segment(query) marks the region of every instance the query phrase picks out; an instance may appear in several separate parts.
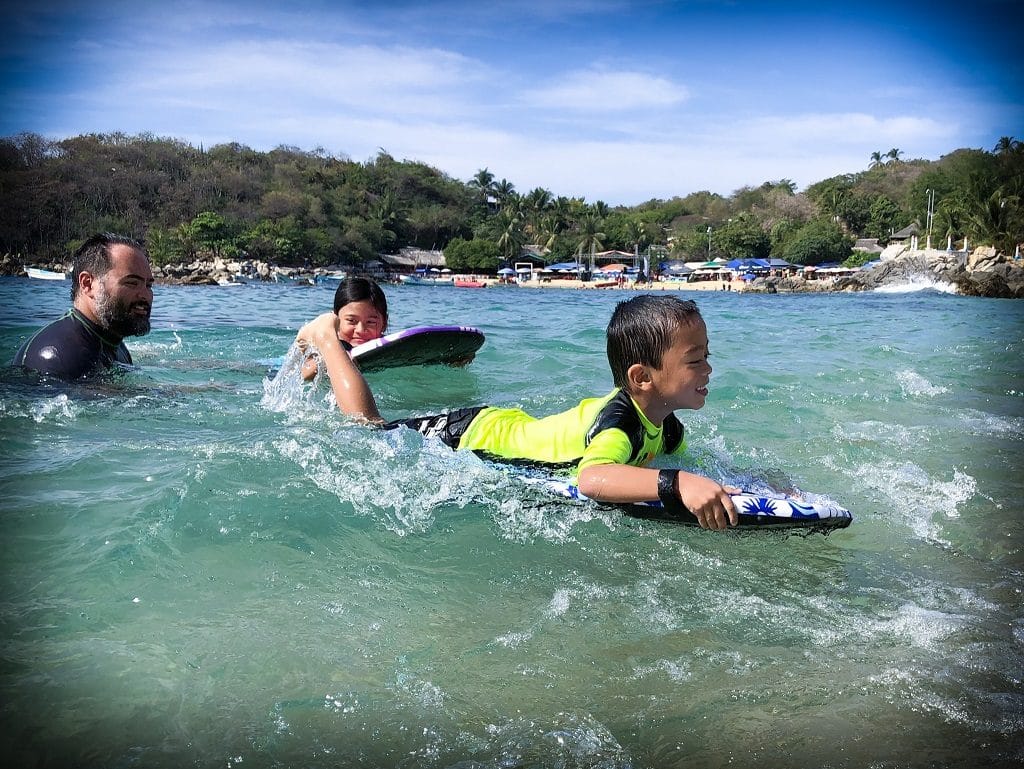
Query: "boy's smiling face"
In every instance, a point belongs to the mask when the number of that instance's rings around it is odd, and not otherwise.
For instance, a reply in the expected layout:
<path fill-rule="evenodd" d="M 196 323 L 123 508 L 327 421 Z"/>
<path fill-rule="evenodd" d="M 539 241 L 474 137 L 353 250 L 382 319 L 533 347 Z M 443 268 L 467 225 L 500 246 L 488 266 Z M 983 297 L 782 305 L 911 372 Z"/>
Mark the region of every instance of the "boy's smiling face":
<path fill-rule="evenodd" d="M 698 317 L 691 323 L 680 327 L 675 333 L 672 346 L 665 352 L 659 369 L 648 369 L 652 386 L 652 402 L 662 404 L 668 413 L 677 409 L 698 409 L 703 407 L 708 393 L 707 387 L 712 369 L 708 361 L 709 347 L 707 328 L 703 320 Z"/>

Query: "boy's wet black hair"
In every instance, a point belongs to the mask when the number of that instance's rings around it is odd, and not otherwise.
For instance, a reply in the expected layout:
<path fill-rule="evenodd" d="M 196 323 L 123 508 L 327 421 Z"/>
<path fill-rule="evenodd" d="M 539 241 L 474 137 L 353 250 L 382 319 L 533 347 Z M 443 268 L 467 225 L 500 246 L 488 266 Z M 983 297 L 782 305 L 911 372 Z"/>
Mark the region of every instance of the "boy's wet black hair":
<path fill-rule="evenodd" d="M 656 369 L 661 368 L 663 356 L 673 343 L 675 335 L 679 328 L 692 324 L 702 317 L 695 302 L 668 295 L 640 295 L 617 304 L 607 327 L 607 355 L 615 386 L 627 390 L 627 370 L 634 364 L 646 365 Z"/>
<path fill-rule="evenodd" d="M 381 315 L 383 319 L 383 330 L 386 330 L 388 323 L 388 313 L 387 302 L 384 292 L 373 279 L 364 277 L 348 277 L 340 283 L 335 293 L 333 307 L 333 311 L 336 315 L 342 307 L 353 302 L 369 301 Z"/>

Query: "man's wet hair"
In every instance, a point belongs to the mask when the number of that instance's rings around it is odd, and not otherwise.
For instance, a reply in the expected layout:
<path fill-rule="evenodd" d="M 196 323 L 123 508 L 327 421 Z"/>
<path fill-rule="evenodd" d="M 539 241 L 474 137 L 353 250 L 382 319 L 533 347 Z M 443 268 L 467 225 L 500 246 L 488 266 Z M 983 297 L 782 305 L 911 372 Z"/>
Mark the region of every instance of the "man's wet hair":
<path fill-rule="evenodd" d="M 618 303 L 607 326 L 607 354 L 615 386 L 627 390 L 627 371 L 633 364 L 641 364 L 657 369 L 661 368 L 664 355 L 673 343 L 675 334 L 680 328 L 693 324 L 702 317 L 695 302 L 667 295 L 658 296 L 646 294 L 637 296 Z"/>
<path fill-rule="evenodd" d="M 112 262 L 110 250 L 113 245 L 124 245 L 137 250 L 145 254 L 146 250 L 144 244 L 136 239 L 108 232 L 96 234 L 87 239 L 74 253 L 72 259 L 71 294 L 72 303 L 77 298 L 79 287 L 79 276 L 81 272 L 88 272 L 99 279 L 112 268 Z"/>

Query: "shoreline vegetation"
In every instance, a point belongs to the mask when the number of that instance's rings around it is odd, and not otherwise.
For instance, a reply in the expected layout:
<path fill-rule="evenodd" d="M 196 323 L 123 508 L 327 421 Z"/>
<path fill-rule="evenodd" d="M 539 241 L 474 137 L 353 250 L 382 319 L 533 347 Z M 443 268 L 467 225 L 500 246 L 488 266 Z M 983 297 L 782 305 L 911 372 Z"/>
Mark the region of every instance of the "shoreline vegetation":
<path fill-rule="evenodd" d="M 959 293 L 997 297 L 1021 297 L 1018 253 L 1024 242 L 1024 142 L 1003 136 L 992 150 L 958 149 L 936 160 L 904 159 L 902 149 L 873 153 L 866 170 L 823 179 L 799 191 L 789 178 L 741 187 L 728 196 L 704 190 L 632 205 L 610 205 L 537 188 L 523 193 L 485 167 L 465 181 L 418 161 L 396 159 L 383 150 L 365 162 L 284 145 L 264 152 L 234 142 L 207 148 L 153 135 L 93 134 L 57 140 L 27 133 L 0 139 L 0 186 L 6 193 L 0 216 L 0 274 L 19 274 L 25 266 L 61 262 L 93 231 L 116 232 L 144 240 L 161 283 L 200 284 L 268 280 L 307 282 L 340 274 L 448 273 L 487 282 L 580 262 L 600 267 L 602 256 L 655 276 L 687 273 L 692 266 L 705 278 L 708 265 L 756 260 L 778 268 L 723 287 L 771 291 L 864 290 L 911 275 L 952 285 Z M 582 286 L 548 272 L 539 286 Z M 946 242 L 948 251 L 917 247 Z M 690 278 L 682 287 L 704 289 Z M 952 251 L 952 243 L 964 243 L 964 251 Z"/>

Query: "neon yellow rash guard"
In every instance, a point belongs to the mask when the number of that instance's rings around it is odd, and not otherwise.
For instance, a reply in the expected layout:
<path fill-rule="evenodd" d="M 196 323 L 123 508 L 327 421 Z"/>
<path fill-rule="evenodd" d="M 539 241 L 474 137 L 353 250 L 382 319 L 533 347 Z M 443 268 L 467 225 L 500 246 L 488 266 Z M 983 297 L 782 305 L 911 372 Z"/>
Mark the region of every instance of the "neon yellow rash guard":
<path fill-rule="evenodd" d="M 682 426 L 674 415 L 669 415 L 661 426 L 653 425 L 627 393 L 617 388 L 606 396 L 584 400 L 572 409 L 539 419 L 517 409 L 485 407 L 472 420 L 459 440 L 458 448 L 483 452 L 495 458 L 516 459 L 545 464 L 561 464 L 576 463 L 576 473 L 591 465 L 610 464 L 647 465 L 658 454 L 681 454 L 686 448 Z"/>

